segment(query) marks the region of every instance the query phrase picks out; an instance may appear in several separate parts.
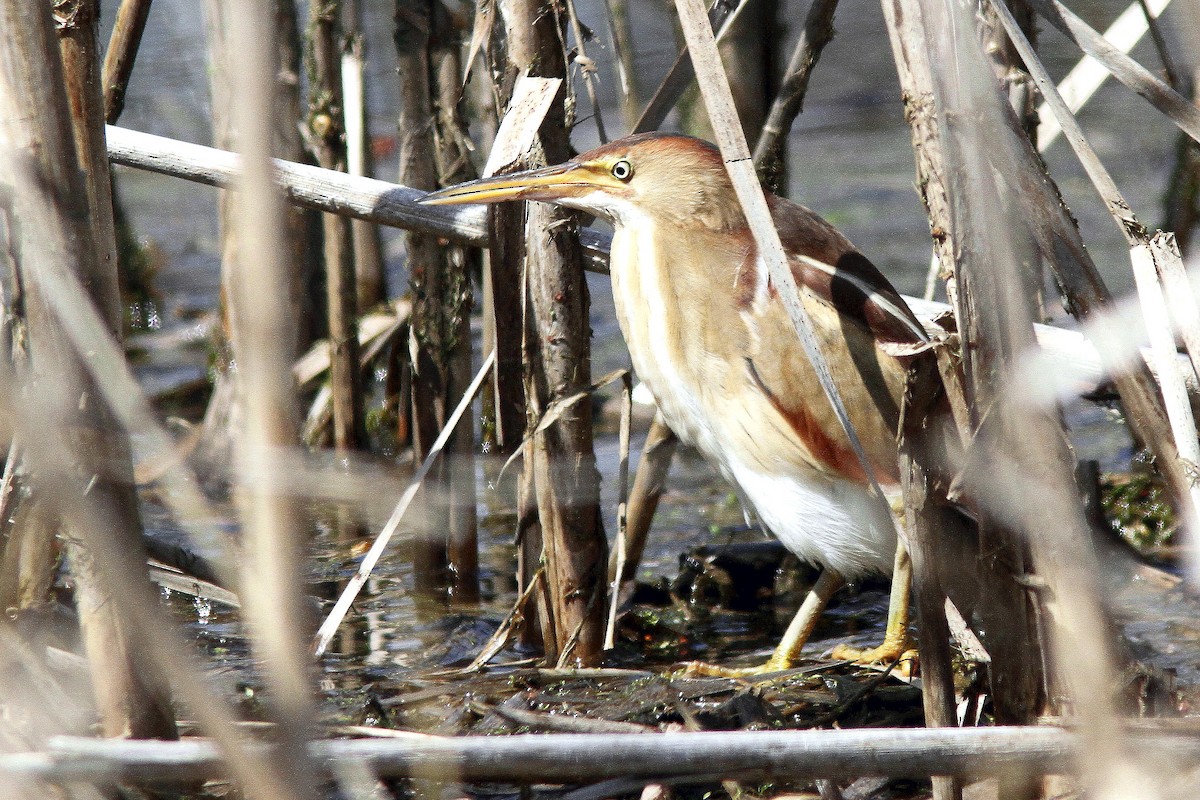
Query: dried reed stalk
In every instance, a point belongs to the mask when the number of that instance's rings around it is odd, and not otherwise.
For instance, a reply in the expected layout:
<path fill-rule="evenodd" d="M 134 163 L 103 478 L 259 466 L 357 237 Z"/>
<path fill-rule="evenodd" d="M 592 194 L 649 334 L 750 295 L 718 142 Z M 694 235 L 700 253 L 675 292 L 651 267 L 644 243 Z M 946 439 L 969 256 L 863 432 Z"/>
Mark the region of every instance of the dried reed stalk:
<path fill-rule="evenodd" d="M 88 98 L 76 96 L 74 128 L 49 6 L 7 1 L 0 5 L 0 25 L 12 39 L 0 73 L 0 153 L 13 186 L 11 213 L 29 343 L 29 362 L 14 371 L 7 352 L 0 360 L 4 373 L 6 412 L 23 434 L 32 487 L 62 526 L 75 585 L 75 597 L 104 731 L 109 735 L 174 737 L 175 731 L 168 689 L 156 665 L 142 657 L 137 630 L 122 614 L 110 580 L 115 561 L 133 587 L 149 592 L 128 440 L 116 423 L 110 405 L 99 395 L 87 371 L 85 351 L 76 350 L 64 330 L 62 315 L 71 313 L 71 304 L 94 305 L 103 316 L 103 337 L 119 333 L 120 313 L 114 260 L 103 259 L 104 245 L 96 241 L 97 229 L 89 224 L 89 195 L 79 168 L 86 163 L 108 176 L 103 164 L 86 158 L 103 144 L 98 82 L 87 86 L 78 73 L 90 70 L 85 62 L 98 56 L 86 36 L 67 45 L 73 87 Z M 55 281 L 68 280 L 87 287 L 69 302 L 54 293 Z M 36 402 L 15 405 L 20 397 L 36 396 Z M 40 544 L 48 549 L 53 541 L 42 535 Z M 77 152 L 77 140 L 87 149 Z"/>
<path fill-rule="evenodd" d="M 412 363 L 410 407 L 414 465 L 421 463 L 472 376 L 469 318 L 472 305 L 469 251 L 414 231 L 405 236 L 409 281 L 414 298 L 409 347 Z M 417 188 L 431 190 L 475 177 L 464 145 L 465 131 L 460 112 L 460 68 L 457 50 L 457 35 L 452 20 L 428 0 L 402 0 L 398 5 L 395 39 L 400 67 L 401 108 L 400 119 L 401 152 L 399 180 Z M 448 588 L 457 601 L 472 602 L 478 600 L 478 555 L 473 453 L 474 425 L 470 420 L 456 428 L 447 450 L 423 488 L 431 515 L 414 546 L 414 560 L 418 589 L 440 592 Z"/>
<path fill-rule="evenodd" d="M 234 324 L 233 350 L 239 366 L 239 387 L 244 405 L 244 427 L 239 430 L 235 450 L 238 478 L 237 497 L 246 537 L 243 578 L 239 590 L 254 652 L 263 666 L 269 716 L 277 722 L 271 759 L 275 773 L 294 798 L 316 798 L 318 793 L 313 764 L 306 751 L 315 716 L 314 681 L 307 655 L 309 616 L 303 594 L 302 560 L 309 535 L 298 506 L 282 486 L 282 466 L 276 462 L 276 452 L 295 446 L 298 418 L 292 374 L 293 323 L 283 297 L 261 288 L 286 286 L 285 206 L 272 174 L 273 119 L 262 110 L 272 107 L 278 64 L 272 33 L 273 11 L 269 0 L 243 4 L 228 20 L 227 75 L 237 75 L 238 92 L 231 92 L 231 117 L 245 168 L 234 197 L 239 267 L 227 285 Z"/>
<path fill-rule="evenodd" d="M 347 173 L 358 176 L 370 176 L 373 171 L 373 157 L 366 89 L 366 50 L 363 26 L 365 7 L 363 0 L 344 0 L 342 19 L 343 38 L 340 73 L 341 77 L 347 153 Z M 352 226 L 357 308 L 360 316 L 386 300 L 384 260 L 379 229 L 376 225 L 355 219 Z"/>
<path fill-rule="evenodd" d="M 330 379 L 332 394 L 334 448 L 341 454 L 365 447 L 366 439 L 361 377 L 358 369 L 357 296 L 351 221 L 338 215 L 324 214 L 323 219 L 326 302 L 332 357 Z M 343 116 L 341 66 L 339 50 L 341 0 L 319 0 L 310 4 L 307 57 L 312 85 L 309 95 L 308 129 L 319 165 L 327 169 L 346 171 L 345 125 Z"/>
<path fill-rule="evenodd" d="M 552 427 L 530 437 L 522 469 L 533 479 L 549 602 L 538 609 L 546 658 L 554 663 L 568 659 L 582 666 L 592 666 L 600 660 L 604 635 L 606 542 L 599 509 L 599 480 L 592 443 L 591 401 L 573 404 Z M 524 379 L 527 426 L 532 427 L 554 401 L 573 395 L 590 384 L 589 299 L 576 227 L 571 212 L 543 204 L 528 204 L 525 213 L 525 258 L 522 280 L 525 323 L 523 327 Z M 566 78 L 566 64 L 563 48 L 565 22 L 554 5 L 543 0 L 521 0 L 504 16 L 505 76 L 514 80 L 518 73 L 545 78 Z M 558 95 L 539 131 L 541 153 L 523 166 L 560 162 L 569 157 L 566 94 Z M 512 241 L 509 245 L 516 253 L 520 245 Z"/>
<path fill-rule="evenodd" d="M 1059 727 L 1019 727 L 784 731 L 684 732 L 653 734 L 533 734 L 508 736 L 444 737 L 397 732 L 393 737 L 323 741 L 309 745 L 314 758 L 326 764 L 348 761 L 367 763 L 378 777 L 399 777 L 425 770 L 457 774 L 461 781 L 529 783 L 583 783 L 622 778 L 658 781 L 695 776 L 711 781 L 725 777 L 765 781 L 819 777 L 848 778 L 867 775 L 925 777 L 930 775 L 995 776 L 1016 772 L 1035 774 L 1072 772 L 1082 743 L 1079 735 Z M 224 768 L 213 745 L 203 739 L 168 744 L 55 737 L 43 752 L 0 755 L 0 773 L 45 780 L 77 779 L 144 781 L 166 777 L 198 779 L 222 774 Z M 1122 735 L 1140 748 L 1158 751 L 1163 769 L 1182 770 L 1200 763 L 1200 751 L 1193 735 L 1128 729 Z"/>

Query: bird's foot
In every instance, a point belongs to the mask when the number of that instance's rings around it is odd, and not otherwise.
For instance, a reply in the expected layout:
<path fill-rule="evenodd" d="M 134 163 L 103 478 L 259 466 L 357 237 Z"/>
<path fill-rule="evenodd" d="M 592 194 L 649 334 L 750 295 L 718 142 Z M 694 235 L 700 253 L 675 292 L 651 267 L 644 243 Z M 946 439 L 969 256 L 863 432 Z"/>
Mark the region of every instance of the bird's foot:
<path fill-rule="evenodd" d="M 872 648 L 856 648 L 845 645 L 839 645 L 830 654 L 831 659 L 850 661 L 861 664 L 897 664 L 896 670 L 907 677 L 911 677 L 915 673 L 919 663 L 918 652 L 910 638 L 905 634 L 898 636 L 888 635 L 879 646 Z"/>
<path fill-rule="evenodd" d="M 728 667 L 697 661 L 688 662 L 683 665 L 682 674 L 686 677 L 720 677 L 736 679 L 753 678 L 786 671 L 793 668 L 794 664 L 790 660 L 773 657 L 765 663 L 748 667 Z"/>

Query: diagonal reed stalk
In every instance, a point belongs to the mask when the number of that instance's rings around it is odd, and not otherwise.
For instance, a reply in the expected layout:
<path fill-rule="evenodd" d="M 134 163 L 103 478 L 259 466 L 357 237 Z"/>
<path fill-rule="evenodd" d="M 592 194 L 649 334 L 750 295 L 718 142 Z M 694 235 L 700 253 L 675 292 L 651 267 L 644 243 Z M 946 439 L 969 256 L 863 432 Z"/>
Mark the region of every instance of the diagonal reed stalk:
<path fill-rule="evenodd" d="M 397 503 L 390 518 L 376 537 L 355 574 L 349 581 L 330 612 L 318 629 L 312 650 L 315 657 L 322 656 L 355 599 L 378 562 L 391 539 L 397 530 L 419 489 L 448 442 L 462 416 L 470 406 L 492 367 L 495 356 L 493 350 L 486 358 L 432 446 L 423 462 Z"/>

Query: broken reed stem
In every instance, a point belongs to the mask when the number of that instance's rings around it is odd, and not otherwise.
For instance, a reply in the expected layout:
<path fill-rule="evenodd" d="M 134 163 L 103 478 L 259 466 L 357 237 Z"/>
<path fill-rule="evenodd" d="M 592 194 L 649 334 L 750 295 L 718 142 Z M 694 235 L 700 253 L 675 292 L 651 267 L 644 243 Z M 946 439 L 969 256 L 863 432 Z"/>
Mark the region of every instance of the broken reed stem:
<path fill-rule="evenodd" d="M 1177 369 L 1163 369 L 1164 365 L 1173 364 L 1177 353 L 1169 310 L 1158 277 L 1163 270 L 1183 272 L 1182 259 L 1171 234 L 1158 233 L 1130 249 L 1131 262 L 1144 319 L 1151 343 L 1152 356 L 1158 364 L 1162 394 L 1185 471 L 1192 480 L 1188 496 L 1178 498 L 1183 512 L 1187 552 L 1188 575 L 1193 587 L 1200 585 L 1200 552 L 1196 549 L 1200 543 L 1200 483 L 1195 476 L 1200 460 L 1200 442 L 1186 384 Z"/>
<path fill-rule="evenodd" d="M 488 245 L 486 210 L 477 206 L 426 206 L 416 202 L 427 192 L 395 183 L 347 175 L 343 172 L 278 159 L 273 162 L 274 179 L 290 202 L 308 208 L 444 237 L 459 243 L 483 247 Z M 106 126 L 109 159 L 114 163 L 174 176 L 212 186 L 229 187 L 241 176 L 241 158 L 229 151 L 170 139 L 114 126 Z M 590 230 L 580 232 L 587 269 L 606 274 L 609 236 Z"/>
<path fill-rule="evenodd" d="M 1113 305 L 1113 298 L 1089 253 L 1055 182 L 1051 179 L 1011 107 L 1006 104 L 1000 110 L 1000 122 L 1018 135 L 1002 137 L 996 142 L 1005 149 L 1005 157 L 1020 165 L 1021 192 L 1027 199 L 1025 216 L 1063 294 L 1068 312 L 1083 322 Z M 1143 363 L 1116 358 L 1111 345 L 1098 349 L 1098 355 L 1116 387 L 1130 428 L 1154 455 L 1157 466 L 1176 498 L 1190 494 L 1192 480 L 1183 468 L 1152 373 Z M 929 157 L 936 147 L 937 131 L 932 127 L 931 91 L 921 87 L 930 81 L 915 80 L 910 58 L 900 48 L 893 33 L 893 46 L 906 97 L 906 113 L 914 130 L 914 146 L 923 198 L 934 217 L 935 246 L 943 264 L 955 263 L 953 232 L 948 213 L 942 168 Z M 954 297 L 954 282 L 947 280 L 947 293 Z M 892 14 L 889 3 L 882 4 L 886 15 Z"/>
<path fill-rule="evenodd" d="M 417 492 L 453 433 L 456 426 L 471 404 L 493 365 L 495 356 L 493 351 L 487 356 L 436 440 L 431 447 L 428 454 L 394 508 L 391 516 L 367 552 L 354 576 L 350 579 L 335 605 L 318 629 L 313 649 L 313 655 L 318 658 L 322 656 L 355 599 L 376 565 L 391 538 L 396 532 Z"/>
<path fill-rule="evenodd" d="M 1182 338 L 1196 379 L 1200 381 L 1200 308 L 1185 267 L 1178 253 L 1173 251 L 1170 257 L 1155 258 L 1155 266 L 1176 328 Z M 1172 251 L 1177 250 L 1177 244 L 1173 245 L 1166 237 L 1174 238 L 1174 234 L 1161 233 L 1152 238 L 1152 246 L 1156 240 Z"/>

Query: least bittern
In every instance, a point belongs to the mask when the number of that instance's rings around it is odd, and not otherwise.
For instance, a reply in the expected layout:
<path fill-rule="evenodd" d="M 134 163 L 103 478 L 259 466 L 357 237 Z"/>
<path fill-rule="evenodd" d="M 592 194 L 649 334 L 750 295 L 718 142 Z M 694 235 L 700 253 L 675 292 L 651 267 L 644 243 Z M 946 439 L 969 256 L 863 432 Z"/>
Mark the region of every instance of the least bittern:
<path fill-rule="evenodd" d="M 432 193 L 421 201 L 434 204 L 494 203 L 511 200 L 543 201 L 585 211 L 608 220 L 615 227 L 609 264 L 616 311 L 637 375 L 650 388 L 666 421 L 682 441 L 700 449 L 747 498 L 767 528 L 800 557 L 825 569 L 764 671 L 784 670 L 796 660 L 826 602 L 846 578 L 893 570 L 898 538 L 886 508 L 869 494 L 867 476 L 823 391 L 767 274 L 717 148 L 692 137 L 652 133 L 629 137 L 591 150 L 563 164 L 470 182 Z M 928 341 L 925 330 L 886 278 L 833 226 L 803 206 L 769 194 L 770 209 L 825 356 L 876 477 L 886 486 L 898 483 L 897 428 L 907 366 L 898 351 Z M 885 646 L 863 655 L 879 659 L 898 656 L 907 646 L 908 573 L 897 575 Z"/>

